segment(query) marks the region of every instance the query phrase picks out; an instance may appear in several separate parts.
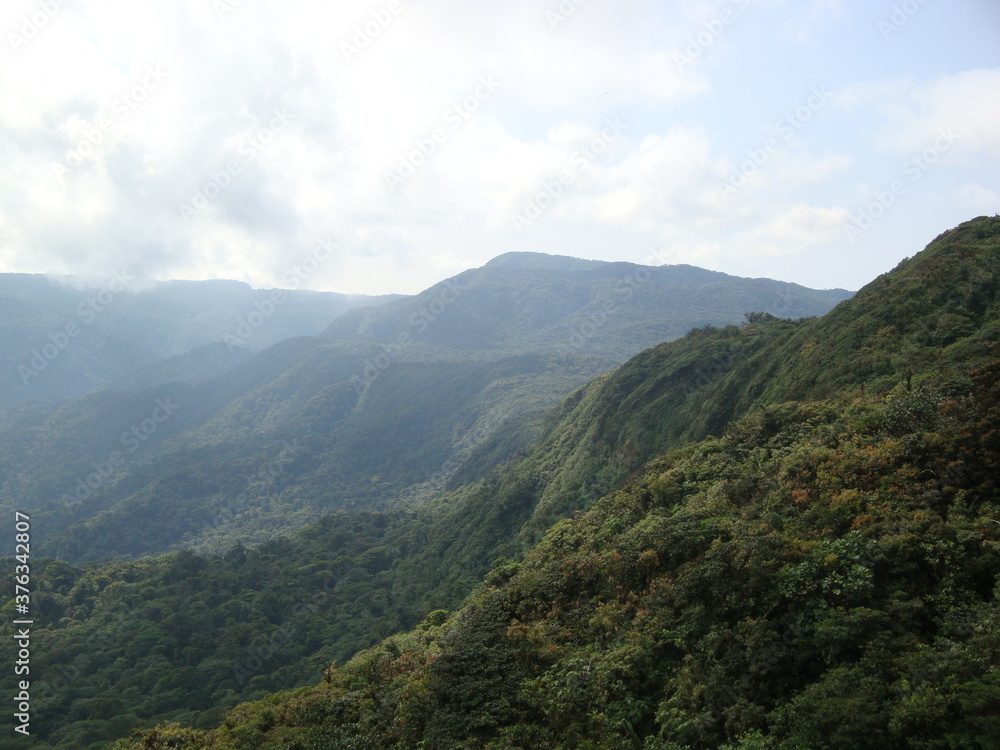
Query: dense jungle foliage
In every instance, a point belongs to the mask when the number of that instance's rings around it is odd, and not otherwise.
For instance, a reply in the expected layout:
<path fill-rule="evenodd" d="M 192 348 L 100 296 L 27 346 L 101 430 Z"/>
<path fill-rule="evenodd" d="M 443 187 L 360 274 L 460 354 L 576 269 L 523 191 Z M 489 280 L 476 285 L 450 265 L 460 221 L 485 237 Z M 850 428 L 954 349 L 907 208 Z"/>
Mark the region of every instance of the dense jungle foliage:
<path fill-rule="evenodd" d="M 680 340 L 655 347 L 573 393 L 537 427 L 513 427 L 484 442 L 466 481 L 443 482 L 421 501 L 375 511 L 342 511 L 285 538 L 205 557 L 187 552 L 128 562 L 76 565 L 48 561 L 40 600 L 53 625 L 37 634 L 46 691 L 37 748 L 105 748 L 117 736 L 116 750 L 171 748 L 723 748 L 727 750 L 847 748 L 995 748 L 1000 731 L 1000 614 L 997 610 L 1000 525 L 996 480 L 1000 441 L 1000 320 L 996 296 L 1000 263 L 1000 218 L 980 218 L 950 231 L 822 318 L 792 321 L 752 313 L 747 325 L 696 329 Z"/>
<path fill-rule="evenodd" d="M 218 729 L 203 732 L 167 724 L 121 741 L 115 748 L 523 747 L 528 748 L 996 748 L 1000 734 L 1000 502 L 996 489 L 1000 455 L 1000 333 L 996 305 L 1000 217 L 964 224 L 821 320 L 794 326 L 760 317 L 741 331 L 705 332 L 704 337 L 764 339 L 705 378 L 715 397 L 702 406 L 709 422 L 733 414 L 718 436 L 694 440 L 648 463 L 626 486 L 552 526 L 520 560 L 498 562 L 468 601 L 454 613 L 432 612 L 415 630 L 389 638 L 327 674 L 320 684 L 233 708 Z M 641 431 L 627 417 L 602 430 L 606 448 Z M 637 394 L 645 353 L 592 389 L 633 373 L 627 396 Z M 587 398 L 583 392 L 561 408 L 571 411 Z M 622 409 L 621 398 L 607 403 L 612 414 Z"/>
<path fill-rule="evenodd" d="M 722 437 L 696 442 L 657 459 L 624 489 L 604 497 L 592 510 L 557 523 L 523 561 L 499 563 L 458 613 L 433 612 L 410 633 L 393 636 L 326 675 L 320 685 L 271 696 L 230 710 L 219 728 L 205 732 L 165 725 L 117 743 L 118 750 L 145 748 L 588 748 L 996 748 L 1000 731 L 1000 507 L 996 497 L 1000 450 L 1000 366 L 974 370 L 968 383 L 928 383 L 883 399 L 873 397 L 778 404 L 735 421 Z"/>
<path fill-rule="evenodd" d="M 21 390 L 12 407 L 0 412 L 0 509 L 14 506 L 39 516 L 35 542 L 43 554 L 74 562 L 153 555 L 180 548 L 222 552 L 237 543 L 255 544 L 301 527 L 341 508 L 376 509 L 400 498 L 421 499 L 434 495 L 443 482 L 455 487 L 479 479 L 535 438 L 539 419 L 570 392 L 652 344 L 680 336 L 693 326 L 738 322 L 743 310 L 760 308 L 791 316 L 823 313 L 851 294 L 842 290 L 816 290 L 765 279 L 745 279 L 683 266 L 651 267 L 514 252 L 408 298 L 371 305 L 383 299 L 291 292 L 277 301 L 242 284 L 217 282 L 167 284 L 114 294 L 104 310 Z M 43 331 L 70 322 L 79 292 L 62 296 L 50 280 L 0 276 L 0 351 L 30 360 Z M 323 336 L 288 338 L 259 351 L 279 334 L 325 329 Z M 44 397 L 89 391 L 100 381 L 104 389 L 76 399 Z M 13 361 L 7 367 L 0 360 L 0 381 L 23 365 Z M 366 301 L 370 304 L 334 320 L 336 313 Z"/>

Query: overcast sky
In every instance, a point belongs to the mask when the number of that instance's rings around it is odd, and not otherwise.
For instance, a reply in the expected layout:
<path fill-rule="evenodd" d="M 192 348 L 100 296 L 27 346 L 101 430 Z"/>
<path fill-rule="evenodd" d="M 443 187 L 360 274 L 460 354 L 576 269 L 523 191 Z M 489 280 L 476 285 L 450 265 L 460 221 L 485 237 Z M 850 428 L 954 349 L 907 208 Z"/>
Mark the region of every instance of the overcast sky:
<path fill-rule="evenodd" d="M 321 3 L 310 0 L 132 0 L 7 0 L 0 12 L 0 272 L 84 273 L 103 277 L 123 267 L 132 275 L 163 279 L 233 278 L 253 284 L 364 293 L 412 292 L 508 251 L 529 251 L 654 264 L 688 263 L 743 276 L 767 276 L 820 288 L 858 288 L 961 221 L 1000 211 L 1000 7 L 996 0 L 442 0 L 386 0 Z"/>

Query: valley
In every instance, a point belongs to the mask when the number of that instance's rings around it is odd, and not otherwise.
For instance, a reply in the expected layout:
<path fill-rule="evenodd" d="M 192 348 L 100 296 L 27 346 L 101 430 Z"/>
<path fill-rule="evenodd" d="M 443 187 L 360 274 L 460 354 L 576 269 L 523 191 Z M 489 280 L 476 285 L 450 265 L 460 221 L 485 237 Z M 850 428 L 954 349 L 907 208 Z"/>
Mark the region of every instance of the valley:
<path fill-rule="evenodd" d="M 7 409 L 0 422 L 4 492 L 31 508 L 45 559 L 36 560 L 39 657 L 38 722 L 48 727 L 39 748 L 602 747 L 640 748 L 989 747 L 1000 711 L 996 601 L 1000 545 L 997 503 L 1000 219 L 981 217 L 949 231 L 859 292 L 818 296 L 755 279 L 740 292 L 739 280 L 686 267 L 654 268 L 626 300 L 619 282 L 646 274 L 568 259 L 508 256 L 458 277 L 445 304 L 442 288 L 345 313 L 318 336 L 286 339 L 204 383 L 180 382 Z M 156 400 L 177 406 L 128 460 L 114 466 L 107 448 L 142 426 Z M 96 461 L 115 472 L 69 508 L 51 498 Z M 673 285 L 706 282 L 693 309 L 684 312 Z M 827 308 L 780 316 L 774 301 Z M 698 308 L 714 298 L 717 318 Z"/>

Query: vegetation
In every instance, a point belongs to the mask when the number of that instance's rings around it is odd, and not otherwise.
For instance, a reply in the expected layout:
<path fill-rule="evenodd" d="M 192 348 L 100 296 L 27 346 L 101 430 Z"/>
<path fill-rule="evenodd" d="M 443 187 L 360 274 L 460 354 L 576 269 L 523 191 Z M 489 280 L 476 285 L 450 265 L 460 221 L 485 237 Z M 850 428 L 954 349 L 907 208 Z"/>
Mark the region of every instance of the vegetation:
<path fill-rule="evenodd" d="M 306 525 L 339 508 L 377 508 L 404 494 L 416 498 L 437 490 L 459 472 L 466 482 L 479 478 L 535 437 L 537 416 L 580 382 L 607 367 L 600 362 L 576 360 L 577 369 L 561 367 L 565 362 L 529 355 L 482 362 L 451 359 L 395 363 L 359 394 L 345 379 L 360 368 L 352 344 L 307 347 L 292 367 L 273 378 L 256 359 L 222 379 L 227 385 L 246 377 L 243 397 L 218 397 L 225 390 L 216 381 L 197 388 L 178 383 L 137 394 L 98 394 L 63 406 L 43 419 L 29 409 L 6 414 L 7 430 L 0 430 L 0 467 L 4 467 L 6 498 L 19 498 L 19 507 L 38 516 L 38 546 L 43 553 L 73 562 L 160 553 L 180 547 L 222 552 L 237 543 L 254 544 Z M 176 409 L 158 422 L 157 404 L 168 404 Z M 307 341 L 291 342 L 303 349 Z"/>
<path fill-rule="evenodd" d="M 821 319 L 790 321 L 750 312 L 743 327 L 698 328 L 679 340 L 652 348 L 574 392 L 540 424 L 529 415 L 488 433 L 456 468 L 412 485 L 412 499 L 380 510 L 346 509 L 283 539 L 204 557 L 185 552 L 153 559 L 81 565 L 47 561 L 39 601 L 56 626 L 38 630 L 38 656 L 54 689 L 35 748 L 104 748 L 117 736 L 116 750 L 168 748 L 721 748 L 728 750 L 831 748 L 995 748 L 1000 712 L 1000 510 L 996 485 L 1000 455 L 1000 340 L 995 282 L 1000 261 L 1000 217 L 975 219 L 949 232 Z M 510 390 L 511 378 L 540 362 L 556 371 L 559 358 L 484 360 L 450 375 L 472 402 L 502 404 L 496 391 L 530 393 L 530 378 Z M 225 434 L 245 424 L 296 423 L 321 432 L 314 396 L 289 388 L 248 419 L 232 411 Z M 376 379 L 365 396 L 390 416 L 409 406 L 411 373 L 444 374 L 426 360 L 395 381 Z M 288 456 L 287 466 L 247 504 L 263 515 L 267 497 L 291 498 L 266 486 L 301 474 Z M 308 382 L 317 354 L 303 346 L 305 365 L 290 382 Z M 344 408 L 331 391 L 320 414 Z M 79 671 L 58 685 L 60 664 Z M 199 482 L 227 474 L 219 462 Z M 274 432 L 266 444 L 283 463 Z M 447 415 L 448 400 L 441 398 L 432 412 Z"/>
<path fill-rule="evenodd" d="M 514 253 L 414 296 L 345 315 L 323 337 L 287 339 L 250 357 L 223 343 L 188 352 L 187 344 L 214 335 L 220 313 L 237 293 L 252 293 L 246 285 L 218 283 L 219 296 L 206 301 L 197 283 L 120 296 L 101 321 L 175 342 L 178 356 L 142 367 L 117 381 L 118 388 L 79 399 L 25 403 L 0 414 L 0 506 L 13 502 L 38 516 L 37 546 L 43 553 L 72 562 L 151 555 L 182 548 L 221 552 L 237 543 L 255 544 L 345 508 L 379 509 L 402 497 L 414 502 L 433 496 L 443 484 L 455 487 L 478 480 L 536 438 L 539 418 L 570 392 L 652 343 L 680 335 L 693 323 L 738 321 L 743 304 L 768 305 L 789 315 L 826 310 L 849 293 L 819 292 L 768 280 L 748 280 L 686 267 L 652 268 Z M 251 341 L 257 345 L 289 321 L 305 327 L 309 307 L 298 296 L 283 302 Z M 195 297 L 189 316 L 177 312 L 180 291 Z M 160 403 L 176 405 L 168 418 L 150 421 Z M 136 312 L 136 305 L 152 308 L 144 318 Z"/>
<path fill-rule="evenodd" d="M 931 384 L 890 397 L 775 405 L 737 420 L 726 433 L 667 453 L 625 488 L 602 499 L 591 511 L 557 523 L 522 562 L 498 564 L 469 602 L 447 620 L 435 613 L 413 632 L 389 638 L 330 674 L 318 685 L 235 707 L 218 729 L 195 733 L 166 725 L 121 741 L 115 748 L 319 748 L 323 747 L 642 748 L 993 748 L 1000 733 L 1000 534 L 996 484 L 1000 439 L 1000 366 L 973 371 L 969 385 Z"/>
<path fill-rule="evenodd" d="M 32 687 L 35 747 L 101 747 L 128 731 L 142 718 L 171 718 L 206 727 L 218 722 L 222 711 L 244 700 L 290 686 L 314 682 L 333 659 L 341 661 L 387 636 L 416 624 L 420 617 L 394 592 L 386 572 L 402 551 L 391 547 L 387 536 L 401 520 L 381 513 L 360 513 L 333 515 L 290 540 L 276 540 L 251 549 L 237 546 L 222 556 L 204 557 L 185 552 L 139 562 L 78 567 L 51 560 L 37 563 L 32 571 L 35 588 L 32 604 L 35 620 L 48 626 L 36 629 L 33 636 Z M 11 580 L 8 576 L 3 587 L 5 622 L 17 619 L 13 609 Z M 5 688 L 13 689 L 13 670 L 3 677 Z"/>
<path fill-rule="evenodd" d="M 798 318 L 821 315 L 852 295 L 844 290 L 816 290 L 766 279 L 746 279 L 684 265 L 656 266 L 591 261 L 533 253 L 511 253 L 498 257 L 480 269 L 467 271 L 414 297 L 371 308 L 354 310 L 340 317 L 325 332 L 331 338 L 391 342 L 401 333 L 424 329 L 424 321 L 435 320 L 422 335 L 426 341 L 461 349 L 497 349 L 505 351 L 551 351 L 561 354 L 587 354 L 621 363 L 641 350 L 682 336 L 695 327 L 738 324 L 746 310 L 762 310 L 777 317 Z"/>

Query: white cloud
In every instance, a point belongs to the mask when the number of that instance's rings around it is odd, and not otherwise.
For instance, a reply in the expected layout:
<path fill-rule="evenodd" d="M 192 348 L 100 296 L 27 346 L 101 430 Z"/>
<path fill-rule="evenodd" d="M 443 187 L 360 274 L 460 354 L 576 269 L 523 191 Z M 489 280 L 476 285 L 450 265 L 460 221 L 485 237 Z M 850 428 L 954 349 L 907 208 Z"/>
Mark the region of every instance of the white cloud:
<path fill-rule="evenodd" d="M 961 202 L 969 206 L 970 210 L 986 215 L 995 215 L 1000 213 L 1000 193 L 977 184 L 966 184 L 959 189 L 958 195 Z"/>
<path fill-rule="evenodd" d="M 719 168 L 711 153 L 711 143 L 705 131 L 678 126 L 661 135 L 650 135 L 643 138 L 618 163 L 606 166 L 599 163 L 595 168 L 601 188 L 575 200 L 577 214 L 581 217 L 591 216 L 601 221 L 650 229 L 665 223 L 681 222 L 689 226 L 719 219 L 721 213 L 716 185 L 711 175 Z"/>
<path fill-rule="evenodd" d="M 830 109 L 804 127 L 728 202 L 717 189 L 744 157 L 723 147 L 721 132 L 771 122 L 810 88 L 760 76 L 740 80 L 742 65 L 775 55 L 772 68 L 792 77 L 784 57 L 789 27 L 818 38 L 851 17 L 852 0 L 814 0 L 802 8 L 778 1 L 713 0 L 582 2 L 554 28 L 545 12 L 560 8 L 558 0 L 467 3 L 463 0 L 400 1 L 394 14 L 388 0 L 319 5 L 301 0 L 280 4 L 227 0 L 233 9 L 220 17 L 215 0 L 188 0 L 156 5 L 99 0 L 61 4 L 58 14 L 28 42 L 14 51 L 9 38 L 39 6 L 31 0 L 12 0 L 0 19 L 0 86 L 6 93 L 0 101 L 0 269 L 98 273 L 127 264 L 135 275 L 242 278 L 261 285 L 279 284 L 285 270 L 320 237 L 334 235 L 343 250 L 310 281 L 320 288 L 413 292 L 449 272 L 509 250 L 530 249 L 640 260 L 650 242 L 673 248 L 691 261 L 788 253 L 828 236 L 832 208 L 858 192 L 858 181 L 882 185 L 883 175 L 866 172 L 872 144 L 819 137 L 838 115 L 844 132 L 857 127 L 852 112 L 882 112 L 875 145 L 892 153 L 922 149 L 939 127 L 955 126 L 963 138 L 948 160 L 1000 157 L 1000 72 L 984 68 L 933 80 L 862 82 L 840 88 Z M 673 55 L 726 8 L 740 15 L 696 65 L 682 70 Z M 574 178 L 528 232 L 515 232 L 510 218 L 567 167 Z M 608 117 L 619 117 L 628 130 L 581 168 L 573 153 L 599 136 Z M 408 178 L 391 190 L 386 179 L 438 130 L 445 134 Z M 760 99 L 771 101 L 772 120 L 746 120 L 745 109 Z M 287 111 L 290 123 L 259 144 L 276 111 Z M 179 207 L 193 204 L 198 191 L 218 195 L 187 219 Z M 474 99 L 484 76 L 500 84 L 486 97 Z M 477 105 L 454 125 L 448 115 L 471 100 Z M 989 201 L 981 193 L 953 193 L 973 206 Z M 828 56 L 815 69 L 814 81 L 839 59 Z M 60 161 L 73 167 L 59 178 L 52 166 Z M 979 185 L 985 178 L 969 172 L 961 182 Z M 772 27 L 773 37 L 754 36 Z"/>
<path fill-rule="evenodd" d="M 902 153 L 916 153 L 932 146 L 940 131 L 954 131 L 961 141 L 957 152 L 969 159 L 984 155 L 994 158 L 1000 157 L 1000 69 L 987 70 L 973 70 L 941 77 L 925 82 L 888 82 L 884 85 L 869 87 L 865 99 L 884 110 L 885 122 L 879 133 L 879 143 L 884 149 Z"/>
<path fill-rule="evenodd" d="M 656 104 L 680 100 L 698 89 L 656 45 L 652 27 L 636 39 L 637 22 L 656 7 L 648 1 L 634 0 L 615 7 L 583 6 L 554 32 L 537 2 L 520 2 L 481 6 L 447 0 L 417 5 L 373 2 L 351 7 L 292 2 L 279 8 L 239 2 L 221 17 L 212 3 L 190 1 L 156 7 L 97 2 L 66 7 L 28 44 L 11 53 L 0 84 L 13 94 L 0 102 L 0 127 L 6 135 L 6 176 L 0 176 L 0 197 L 19 208 L 8 215 L 4 259 L 31 257 L 38 270 L 62 270 L 80 263 L 130 261 L 139 272 L 161 275 L 268 275 L 267 270 L 319 233 L 336 231 L 355 252 L 380 253 L 370 239 L 395 223 L 448 222 L 457 207 L 465 220 L 496 222 L 496 206 L 511 203 L 562 157 L 561 143 L 588 124 L 548 113 L 602 114 L 597 89 L 612 91 L 615 99 Z M 484 75 L 503 84 L 478 113 L 463 112 L 463 125 L 413 179 L 409 196 L 387 200 L 384 176 L 440 125 L 446 113 L 468 101 Z M 254 142 L 275 110 L 286 109 L 293 123 L 263 147 Z M 150 65 L 165 72 L 166 80 L 130 101 Z M 533 119 L 552 131 L 543 141 L 509 132 Z M 187 222 L 177 214 L 182 205 L 193 206 L 199 193 L 219 195 Z M 57 161 L 69 166 L 59 181 L 51 168 Z M 124 95 L 128 117 L 116 114 Z M 238 165 L 239 174 L 224 174 L 230 164 Z"/>
<path fill-rule="evenodd" d="M 737 243 L 749 246 L 753 251 L 767 255 L 785 255 L 805 252 L 815 247 L 838 241 L 843 235 L 843 225 L 849 218 L 849 212 L 841 207 L 822 207 L 799 204 L 761 226 L 737 236 Z"/>

